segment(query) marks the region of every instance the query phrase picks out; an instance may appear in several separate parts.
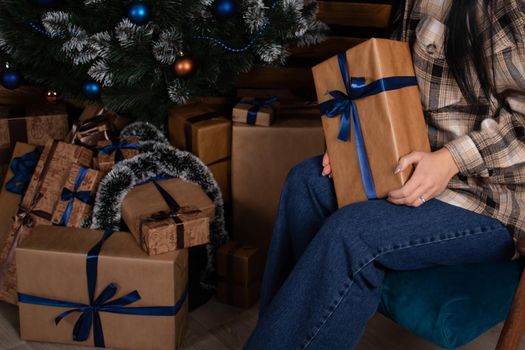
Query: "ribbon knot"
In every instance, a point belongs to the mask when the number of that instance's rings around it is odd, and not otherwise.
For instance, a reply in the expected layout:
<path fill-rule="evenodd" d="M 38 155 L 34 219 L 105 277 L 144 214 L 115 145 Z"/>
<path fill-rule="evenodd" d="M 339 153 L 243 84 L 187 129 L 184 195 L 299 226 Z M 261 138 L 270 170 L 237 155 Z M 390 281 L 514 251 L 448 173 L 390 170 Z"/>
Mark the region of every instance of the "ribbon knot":
<path fill-rule="evenodd" d="M 329 118 L 333 118 L 341 115 L 341 120 L 338 135 L 338 139 L 342 141 L 346 141 L 350 138 L 351 130 L 351 123 L 354 127 L 354 136 L 362 180 L 367 198 L 370 199 L 376 199 L 377 195 L 366 153 L 366 149 L 361 127 L 358 111 L 355 100 L 375 95 L 381 93 L 406 87 L 417 85 L 417 79 L 413 76 L 406 76 L 388 77 L 377 80 L 367 84 L 365 78 L 359 77 L 351 78 L 348 71 L 346 53 L 338 53 L 338 61 L 340 70 L 346 92 L 335 90 L 327 93 L 334 98 L 324 102 L 319 105 L 321 114 Z"/>
<path fill-rule="evenodd" d="M 55 324 L 59 324 L 65 317 L 73 313 L 80 312 L 81 314 L 77 320 L 74 327 L 73 338 L 76 341 L 84 341 L 88 339 L 91 329 L 94 324 L 94 338 L 103 344 L 103 337 L 100 317 L 99 313 L 104 311 L 113 312 L 117 312 L 129 305 L 141 299 L 140 295 L 136 290 L 127 294 L 124 296 L 114 300 L 110 301 L 115 295 L 118 288 L 114 283 L 109 283 L 104 289 L 98 298 L 94 301 L 93 305 L 88 305 L 78 304 L 78 307 L 75 307 L 62 313 L 55 318 Z"/>
<path fill-rule="evenodd" d="M 68 201 L 66 208 L 62 217 L 59 223 L 60 226 L 65 226 L 69 221 L 72 212 L 74 200 L 77 199 L 86 204 L 91 204 L 92 200 L 91 191 L 78 191 L 87 174 L 88 169 L 80 166 L 74 185 L 73 190 L 71 190 L 67 187 L 63 188 L 61 195 L 61 201 Z"/>
<path fill-rule="evenodd" d="M 277 100 L 277 96 L 273 96 L 267 99 L 259 99 L 255 98 L 251 99 L 243 99 L 238 103 L 252 105 L 252 107 L 248 110 L 247 123 L 251 125 L 255 125 L 257 119 L 257 115 L 258 111 L 262 108 L 267 108 L 274 109 L 273 105 Z"/>
<path fill-rule="evenodd" d="M 42 152 L 42 147 L 37 147 L 34 151 L 27 153 L 23 156 L 14 158 L 11 163 L 10 167 L 13 173 L 13 177 L 6 184 L 6 190 L 13 193 L 20 194 L 20 195 L 24 194 L 28 186 L 39 159 Z"/>
<path fill-rule="evenodd" d="M 115 153 L 115 162 L 119 162 L 123 160 L 124 158 L 122 151 L 123 150 L 129 149 L 133 150 L 137 150 L 139 149 L 139 145 L 134 143 L 130 143 L 126 140 L 119 142 L 114 142 L 106 146 L 97 148 L 97 151 L 106 154 L 111 155 L 109 154 Z"/>

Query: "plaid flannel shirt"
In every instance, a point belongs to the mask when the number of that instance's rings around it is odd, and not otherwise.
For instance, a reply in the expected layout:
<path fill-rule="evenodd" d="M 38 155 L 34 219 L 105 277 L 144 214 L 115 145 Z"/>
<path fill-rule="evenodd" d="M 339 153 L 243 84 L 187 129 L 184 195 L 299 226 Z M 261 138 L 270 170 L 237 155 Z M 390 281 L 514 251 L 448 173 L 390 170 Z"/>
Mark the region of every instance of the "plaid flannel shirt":
<path fill-rule="evenodd" d="M 445 24 L 451 0 L 406 0 L 395 26 L 394 38 L 409 42 L 412 49 L 414 65 L 426 119 L 431 147 L 435 150 L 445 147 L 450 151 L 459 169 L 459 173 L 450 182 L 447 189 L 437 198 L 445 202 L 498 219 L 513 233 L 515 240 L 525 238 L 525 4 L 523 0 L 493 0 L 493 16 L 484 18 L 482 22 L 491 21 L 493 26 L 492 44 L 484 42 L 485 51 L 493 60 L 496 94 L 489 99 L 481 98 L 482 104 L 475 106 L 469 104 L 462 95 L 459 88 L 446 63 L 444 49 L 444 40 L 447 29 Z M 483 96 L 478 83 L 475 87 L 477 96 Z"/>

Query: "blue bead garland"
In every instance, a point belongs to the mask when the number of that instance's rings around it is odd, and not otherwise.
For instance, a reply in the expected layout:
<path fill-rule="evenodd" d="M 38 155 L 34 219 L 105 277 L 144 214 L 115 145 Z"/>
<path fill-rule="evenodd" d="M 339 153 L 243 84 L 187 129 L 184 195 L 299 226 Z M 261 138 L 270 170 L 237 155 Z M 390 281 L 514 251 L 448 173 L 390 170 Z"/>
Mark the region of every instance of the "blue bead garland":
<path fill-rule="evenodd" d="M 254 45 L 257 38 L 261 36 L 267 27 L 268 23 L 265 23 L 263 26 L 246 45 L 240 48 L 234 48 L 230 46 L 222 41 L 216 38 L 209 36 L 194 36 L 193 39 L 207 40 L 212 42 L 218 45 L 224 49 L 231 52 L 238 53 L 244 52 L 250 49 Z M 269 12 L 273 12 L 279 0 L 275 0 L 270 8 Z"/>

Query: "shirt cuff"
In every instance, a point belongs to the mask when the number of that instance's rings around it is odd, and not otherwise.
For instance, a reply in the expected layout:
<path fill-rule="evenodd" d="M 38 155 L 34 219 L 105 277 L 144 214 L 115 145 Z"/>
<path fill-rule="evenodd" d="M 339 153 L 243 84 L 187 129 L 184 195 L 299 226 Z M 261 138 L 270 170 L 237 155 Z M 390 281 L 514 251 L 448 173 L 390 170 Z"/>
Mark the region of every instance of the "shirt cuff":
<path fill-rule="evenodd" d="M 467 176 L 474 175 L 480 175 L 485 168 L 483 159 L 475 143 L 469 135 L 463 135 L 444 145 L 445 148 L 448 149 L 459 170 L 460 174 Z"/>

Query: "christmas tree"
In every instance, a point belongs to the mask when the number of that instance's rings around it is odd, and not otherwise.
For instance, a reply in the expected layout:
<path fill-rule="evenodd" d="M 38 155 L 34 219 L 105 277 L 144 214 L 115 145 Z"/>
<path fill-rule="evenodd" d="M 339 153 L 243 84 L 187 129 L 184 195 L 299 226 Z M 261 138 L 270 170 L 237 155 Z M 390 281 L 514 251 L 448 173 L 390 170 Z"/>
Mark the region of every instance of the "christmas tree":
<path fill-rule="evenodd" d="M 62 97 L 99 101 L 112 111 L 129 113 L 134 118 L 159 122 L 171 106 L 186 103 L 193 97 L 228 93 L 240 73 L 249 71 L 255 64 L 283 64 L 288 54 L 290 44 L 305 45 L 314 44 L 322 40 L 325 26 L 316 19 L 317 5 L 315 0 L 155 0 L 133 1 L 99 0 L 1 0 L 0 5 L 0 64 L 9 63 L 0 73 L 0 84 L 7 88 L 17 88 L 22 80 L 58 92 Z"/>

